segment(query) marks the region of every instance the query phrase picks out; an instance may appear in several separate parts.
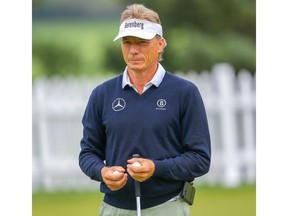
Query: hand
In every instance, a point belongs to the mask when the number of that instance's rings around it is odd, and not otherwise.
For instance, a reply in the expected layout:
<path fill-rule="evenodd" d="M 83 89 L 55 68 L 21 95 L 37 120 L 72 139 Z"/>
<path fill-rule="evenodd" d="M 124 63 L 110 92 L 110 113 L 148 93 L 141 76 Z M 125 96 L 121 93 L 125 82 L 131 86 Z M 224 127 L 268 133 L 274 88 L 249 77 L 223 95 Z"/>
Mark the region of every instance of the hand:
<path fill-rule="evenodd" d="M 101 175 L 104 182 L 110 190 L 115 191 L 120 189 L 126 185 L 128 177 L 127 173 L 125 173 L 125 169 L 123 167 L 119 166 L 114 166 L 112 167 L 103 167 L 101 170 Z M 114 171 L 119 171 L 117 172 Z"/>
<path fill-rule="evenodd" d="M 155 165 L 153 161 L 148 159 L 140 158 L 133 158 L 129 160 L 128 159 L 127 171 L 133 179 L 134 179 L 140 182 L 143 182 L 150 178 L 153 174 L 155 170 Z M 141 163 L 139 164 L 142 166 L 135 166 L 131 165 L 135 162 Z"/>

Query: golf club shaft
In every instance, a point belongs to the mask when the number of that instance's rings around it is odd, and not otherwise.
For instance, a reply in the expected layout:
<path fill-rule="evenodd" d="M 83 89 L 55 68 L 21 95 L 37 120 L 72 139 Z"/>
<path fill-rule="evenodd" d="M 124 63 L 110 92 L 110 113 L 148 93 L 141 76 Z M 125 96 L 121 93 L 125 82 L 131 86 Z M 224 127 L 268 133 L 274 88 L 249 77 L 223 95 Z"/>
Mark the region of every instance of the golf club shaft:
<path fill-rule="evenodd" d="M 140 197 L 136 197 L 137 213 L 137 216 L 141 216 L 141 210 Z"/>
<path fill-rule="evenodd" d="M 136 202 L 137 212 L 137 216 L 141 216 L 141 204 L 140 200 L 141 194 L 140 186 L 140 182 L 139 182 L 135 180 L 135 192 Z M 139 154 L 135 154 L 134 153 L 133 158 L 138 158 L 140 157 Z"/>

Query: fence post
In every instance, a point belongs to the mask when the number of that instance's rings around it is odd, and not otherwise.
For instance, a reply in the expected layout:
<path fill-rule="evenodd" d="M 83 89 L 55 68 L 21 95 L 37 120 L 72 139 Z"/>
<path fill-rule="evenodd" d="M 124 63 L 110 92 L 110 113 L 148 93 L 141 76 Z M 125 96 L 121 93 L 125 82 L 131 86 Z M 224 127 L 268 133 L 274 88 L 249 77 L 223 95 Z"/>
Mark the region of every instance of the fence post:
<path fill-rule="evenodd" d="M 235 74 L 234 70 L 230 65 L 226 64 L 216 64 L 212 69 L 212 73 L 217 84 L 219 99 L 220 128 L 222 126 L 221 135 L 220 133 L 223 148 L 222 149 L 223 155 L 222 160 L 223 164 L 223 182 L 225 186 L 232 187 L 239 185 L 241 180 L 238 160 L 237 147 L 237 133 L 235 109 L 235 101 L 234 103 L 235 92 L 234 88 L 235 84 Z"/>
<path fill-rule="evenodd" d="M 245 179 L 250 183 L 255 181 L 256 172 L 255 165 L 256 167 L 255 156 L 256 152 L 255 145 L 255 134 L 253 110 L 255 110 L 255 92 L 252 88 L 253 84 L 253 78 L 251 74 L 247 71 L 241 70 L 238 77 L 239 85 L 240 89 L 239 106 L 242 106 L 243 116 L 243 142 L 244 144 L 242 161 L 245 163 L 244 165 L 246 169 L 246 174 Z"/>
<path fill-rule="evenodd" d="M 37 111 L 38 115 L 37 123 L 39 131 L 39 155 L 40 153 L 39 162 L 39 168 L 41 177 L 41 181 L 42 180 L 40 184 L 45 188 L 50 188 L 52 185 L 52 181 L 48 167 L 50 158 L 49 155 L 50 150 L 49 149 L 49 140 L 48 115 L 48 111 L 45 107 L 46 103 L 45 98 L 46 90 L 47 92 L 46 86 L 47 80 L 45 79 L 39 79 L 35 85 L 35 107 Z"/>

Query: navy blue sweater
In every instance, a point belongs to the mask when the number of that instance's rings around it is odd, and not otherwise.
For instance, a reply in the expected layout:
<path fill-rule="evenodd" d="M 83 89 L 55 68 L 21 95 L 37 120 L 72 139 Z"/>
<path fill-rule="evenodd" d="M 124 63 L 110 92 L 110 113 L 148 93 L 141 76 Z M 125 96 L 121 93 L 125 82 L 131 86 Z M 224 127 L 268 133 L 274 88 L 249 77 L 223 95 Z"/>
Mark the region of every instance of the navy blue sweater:
<path fill-rule="evenodd" d="M 153 176 L 146 181 L 141 183 L 141 208 L 148 208 L 163 203 L 180 193 L 185 180 L 190 181 L 208 172 L 210 164 L 211 149 L 210 144 L 210 138 L 206 114 L 202 99 L 197 88 L 193 83 L 166 72 L 165 76 L 159 87 L 153 85 L 141 95 L 128 85 L 122 90 L 122 74 L 96 87 L 90 97 L 82 121 L 84 129 L 79 158 L 79 164 L 83 172 L 92 179 L 101 182 L 100 191 L 105 193 L 104 202 L 119 208 L 130 209 L 136 209 L 134 186 L 134 181 L 128 174 L 128 183 L 118 191 L 112 191 L 106 186 L 101 177 L 101 169 L 105 166 L 119 166 L 126 168 L 127 160 L 131 158 L 133 154 L 138 153 L 141 157 L 153 160 L 155 164 L 155 171 Z"/>

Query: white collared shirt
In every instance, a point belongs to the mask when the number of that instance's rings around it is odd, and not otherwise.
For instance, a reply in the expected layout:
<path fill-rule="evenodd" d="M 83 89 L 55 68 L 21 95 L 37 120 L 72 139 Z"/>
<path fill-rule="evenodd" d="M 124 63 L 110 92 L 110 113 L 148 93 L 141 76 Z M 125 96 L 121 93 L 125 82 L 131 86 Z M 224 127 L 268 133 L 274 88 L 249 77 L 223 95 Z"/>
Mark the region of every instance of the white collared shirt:
<path fill-rule="evenodd" d="M 158 64 L 158 68 L 155 74 L 151 80 L 147 83 L 145 85 L 143 91 L 143 93 L 147 90 L 153 85 L 155 85 L 157 88 L 160 85 L 165 75 L 165 70 L 159 62 Z M 137 89 L 131 82 L 128 74 L 127 67 L 126 67 L 123 74 L 122 86 L 123 90 L 127 84 L 128 85 L 134 89 L 137 93 L 139 93 Z"/>

